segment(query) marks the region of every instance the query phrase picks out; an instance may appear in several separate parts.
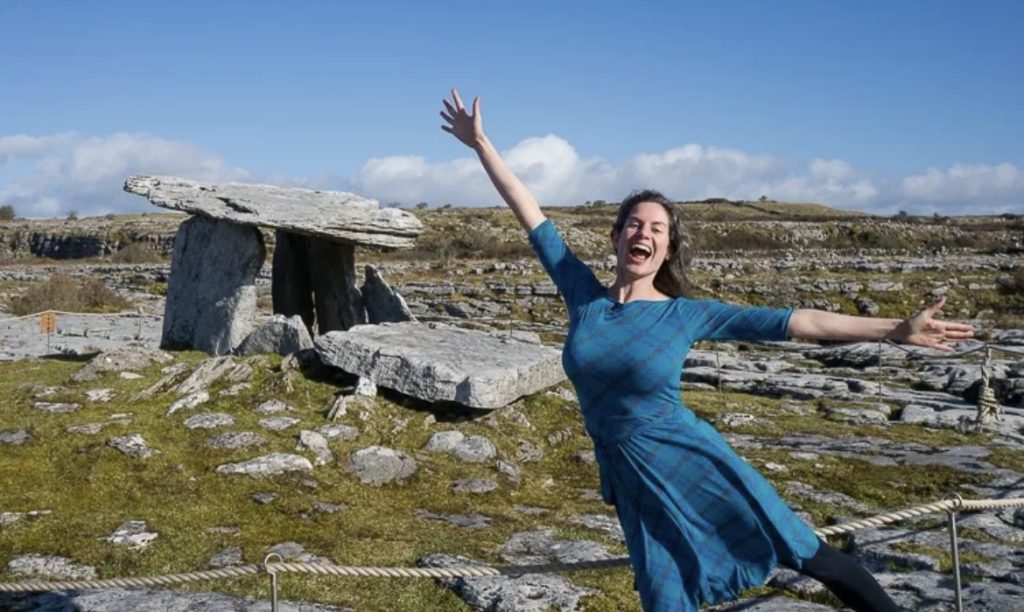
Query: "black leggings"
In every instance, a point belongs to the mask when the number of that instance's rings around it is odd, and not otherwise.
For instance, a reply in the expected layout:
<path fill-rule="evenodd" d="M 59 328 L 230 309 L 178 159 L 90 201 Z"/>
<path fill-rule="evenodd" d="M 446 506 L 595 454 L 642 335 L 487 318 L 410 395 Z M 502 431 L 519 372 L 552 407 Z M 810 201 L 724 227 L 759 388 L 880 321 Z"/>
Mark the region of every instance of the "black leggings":
<path fill-rule="evenodd" d="M 811 559 L 805 561 L 799 572 L 821 582 L 846 605 L 858 612 L 897 612 L 901 610 L 885 592 L 871 574 L 852 557 L 822 541 L 818 551 Z"/>

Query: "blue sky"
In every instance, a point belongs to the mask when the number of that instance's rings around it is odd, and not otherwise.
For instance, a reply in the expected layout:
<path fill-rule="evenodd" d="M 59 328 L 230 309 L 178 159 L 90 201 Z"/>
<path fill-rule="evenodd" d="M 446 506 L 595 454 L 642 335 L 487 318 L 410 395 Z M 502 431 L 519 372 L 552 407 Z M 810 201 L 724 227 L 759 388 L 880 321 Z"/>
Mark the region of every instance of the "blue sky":
<path fill-rule="evenodd" d="M 239 180 L 347 190 L 388 201 L 492 205 L 499 201 L 469 151 L 439 129 L 440 99 L 455 85 L 468 97 L 482 95 L 486 132 L 545 204 L 573 204 L 594 199 L 618 200 L 631 189 L 654 186 L 677 198 L 767 196 L 877 212 L 1024 212 L 1024 36 L 1024 2 L 830 2 L 826 0 L 689 2 L 275 2 L 77 2 L 0 0 L 0 203 L 10 203 L 25 217 L 151 209 L 143 199 L 119 193 L 127 174 L 172 174 L 210 181 Z"/>

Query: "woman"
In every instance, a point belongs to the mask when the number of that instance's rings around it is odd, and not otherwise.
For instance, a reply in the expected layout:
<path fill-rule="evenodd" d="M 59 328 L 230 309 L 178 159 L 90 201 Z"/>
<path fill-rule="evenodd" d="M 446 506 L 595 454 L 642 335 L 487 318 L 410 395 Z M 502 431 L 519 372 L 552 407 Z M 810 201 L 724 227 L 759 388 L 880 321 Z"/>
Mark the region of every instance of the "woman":
<path fill-rule="evenodd" d="M 647 190 L 624 200 L 611 233 L 618 261 L 615 282 L 607 288 L 573 255 L 528 190 L 507 167 L 483 132 L 479 97 L 470 115 L 456 90 L 444 104 L 442 128 L 475 151 L 495 187 L 516 216 L 567 305 L 570 321 L 562 362 L 577 391 L 587 430 L 594 441 L 604 501 L 615 505 L 626 540 L 644 610 L 696 610 L 703 604 L 734 598 L 745 589 L 762 583 L 775 565 L 783 564 L 821 581 L 847 605 L 858 611 L 899 610 L 869 573 L 852 559 L 825 543 L 784 502 L 762 476 L 733 451 L 719 433 L 680 403 L 679 375 L 688 349 L 697 340 L 782 340 L 792 338 L 847 340 L 886 339 L 951 351 L 944 342 L 972 337 L 971 326 L 934 320 L 943 301 L 906 320 L 853 317 L 820 311 L 741 307 L 715 301 L 686 299 L 689 251 L 678 210 L 661 194 Z"/>

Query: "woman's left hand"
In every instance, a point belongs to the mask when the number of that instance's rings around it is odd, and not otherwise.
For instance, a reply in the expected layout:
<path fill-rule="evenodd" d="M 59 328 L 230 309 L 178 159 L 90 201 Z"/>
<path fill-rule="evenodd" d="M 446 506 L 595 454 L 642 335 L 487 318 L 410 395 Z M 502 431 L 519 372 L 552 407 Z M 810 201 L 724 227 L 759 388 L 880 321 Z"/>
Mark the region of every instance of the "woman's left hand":
<path fill-rule="evenodd" d="M 948 352 L 954 350 L 946 342 L 965 340 L 972 338 L 974 334 L 974 329 L 971 325 L 941 321 L 934 318 L 944 306 L 946 299 L 942 298 L 935 304 L 922 310 L 912 317 L 905 320 L 898 325 L 890 335 L 889 339 L 904 343 L 922 346 Z"/>

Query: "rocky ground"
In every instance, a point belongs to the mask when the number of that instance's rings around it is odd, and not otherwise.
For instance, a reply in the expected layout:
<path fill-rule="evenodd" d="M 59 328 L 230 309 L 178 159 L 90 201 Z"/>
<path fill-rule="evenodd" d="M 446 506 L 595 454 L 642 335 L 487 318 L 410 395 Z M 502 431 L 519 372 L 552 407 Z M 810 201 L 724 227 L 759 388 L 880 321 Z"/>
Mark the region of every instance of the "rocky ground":
<path fill-rule="evenodd" d="M 0 266 L 0 293 L 12 294 L 59 268 L 102 278 L 137 304 L 131 315 L 59 316 L 48 354 L 36 319 L 0 322 L 0 582 L 34 576 L 66 579 L 158 574 L 260 562 L 269 551 L 288 559 L 351 565 L 529 564 L 605 558 L 625 554 L 613 510 L 600 503 L 593 451 L 579 421 L 575 396 L 565 383 L 491 412 L 422 403 L 382 389 L 375 395 L 312 358 L 224 357 L 157 352 L 167 265 L 94 263 Z M 1020 257 L 1002 252 L 819 252 L 802 247 L 778 252 L 705 255 L 696 262 L 695 278 L 708 294 L 753 304 L 804 305 L 838 311 L 903 315 L 945 294 L 951 316 L 972 320 L 996 349 L 991 366 L 992 387 L 1002 406 L 1002 420 L 980 431 L 973 426 L 982 352 L 960 357 L 867 344 L 820 347 L 797 343 L 701 345 L 691 352 L 682 376 L 686 403 L 715 426 L 816 526 L 959 495 L 968 498 L 1024 497 L 1024 361 L 1024 332 L 1013 324 L 1022 298 L 1004 290 Z M 627 569 L 441 581 L 281 577 L 285 610 L 515 610 L 639 610 Z M 480 329 L 533 331 L 556 347 L 567 322 L 553 287 L 530 259 L 449 261 L 367 254 L 421 319 Z M 930 516 L 833 540 L 858 556 L 907 609 L 953 610 L 951 563 L 944 516 Z M 1017 610 L 1024 601 L 1024 509 L 961 516 L 961 567 L 968 610 Z M 267 610 L 265 578 L 207 582 L 180 591 L 116 590 L 0 596 L 0 608 L 65 610 L 194 609 Z M 779 571 L 768 584 L 721 610 L 829 610 L 837 604 L 817 583 Z M 605 280 L 612 272 L 603 256 L 589 259 Z M 269 294 L 269 269 L 258 279 L 261 296 Z M 589 233 L 568 232 L 587 244 Z"/>

